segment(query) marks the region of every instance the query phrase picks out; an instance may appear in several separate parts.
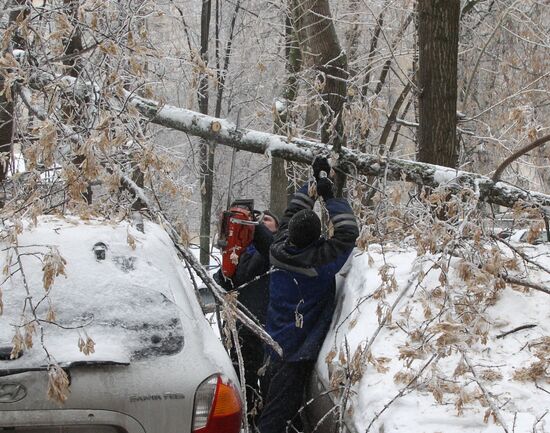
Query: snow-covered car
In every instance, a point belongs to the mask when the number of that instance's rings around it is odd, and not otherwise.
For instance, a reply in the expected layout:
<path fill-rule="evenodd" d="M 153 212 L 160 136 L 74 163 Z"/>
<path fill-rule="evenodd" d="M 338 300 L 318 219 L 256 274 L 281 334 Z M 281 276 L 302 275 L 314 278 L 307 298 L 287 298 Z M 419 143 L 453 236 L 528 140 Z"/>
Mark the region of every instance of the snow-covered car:
<path fill-rule="evenodd" d="M 145 221 L 143 233 L 127 222 L 111 223 L 49 216 L 39 218 L 37 226 L 26 226 L 22 232 L 11 231 L 12 242 L 2 241 L 2 264 L 5 280 L 2 286 L 3 313 L 0 317 L 0 429 L 24 433 L 62 431 L 68 433 L 143 433 L 150 432 L 239 433 L 243 408 L 237 378 L 230 359 L 201 311 L 186 269 L 181 263 L 167 234 L 159 225 Z"/>

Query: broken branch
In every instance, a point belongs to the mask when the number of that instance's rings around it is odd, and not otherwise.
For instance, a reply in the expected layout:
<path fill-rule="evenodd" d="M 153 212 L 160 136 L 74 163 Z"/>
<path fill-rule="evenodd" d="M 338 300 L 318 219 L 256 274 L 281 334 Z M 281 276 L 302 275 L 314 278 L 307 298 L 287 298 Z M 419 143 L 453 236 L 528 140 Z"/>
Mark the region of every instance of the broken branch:
<path fill-rule="evenodd" d="M 508 335 L 524 329 L 530 329 L 535 327 L 538 325 L 532 324 L 526 324 L 528 325 L 523 325 L 515 328 L 509 331 L 503 333 L 496 336 L 497 339 L 499 339 L 503 338 Z"/>
<path fill-rule="evenodd" d="M 538 206 L 550 206 L 550 196 L 542 193 L 525 190 L 503 182 L 495 182 L 486 176 L 421 162 L 373 156 L 343 147 L 339 153 L 340 168 L 348 174 L 351 172 L 371 176 L 385 176 L 387 180 L 399 181 L 404 180 L 433 188 L 444 187 L 452 193 L 460 193 L 465 187 L 477 192 L 480 200 L 512 208 L 519 201 Z M 299 138 L 290 139 L 286 137 L 259 131 L 237 128 L 235 124 L 229 121 L 205 115 L 189 110 L 168 105 L 163 105 L 127 93 L 130 103 L 143 115 L 153 123 L 185 132 L 189 134 L 235 148 L 255 153 L 266 154 L 292 161 L 310 164 L 316 155 L 332 151 L 332 147 L 318 142 Z M 212 127 L 213 122 L 219 124 L 220 128 L 218 132 L 213 132 Z"/>

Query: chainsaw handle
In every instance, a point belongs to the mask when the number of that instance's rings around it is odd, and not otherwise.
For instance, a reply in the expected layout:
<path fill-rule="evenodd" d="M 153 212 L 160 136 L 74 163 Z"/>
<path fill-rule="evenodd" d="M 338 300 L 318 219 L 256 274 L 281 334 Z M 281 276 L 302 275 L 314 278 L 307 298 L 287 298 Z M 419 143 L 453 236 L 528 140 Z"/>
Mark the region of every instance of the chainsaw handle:
<path fill-rule="evenodd" d="M 253 210 L 252 213 L 253 220 L 252 221 L 248 220 L 244 220 L 236 218 L 231 218 L 230 220 L 232 223 L 244 225 L 254 226 L 258 225 L 263 221 L 264 213 L 264 212 L 256 210 Z"/>
<path fill-rule="evenodd" d="M 258 221 L 254 221 L 244 220 L 236 218 L 230 218 L 230 222 L 233 223 L 242 225 L 246 225 L 255 226 L 260 224 L 260 222 Z"/>

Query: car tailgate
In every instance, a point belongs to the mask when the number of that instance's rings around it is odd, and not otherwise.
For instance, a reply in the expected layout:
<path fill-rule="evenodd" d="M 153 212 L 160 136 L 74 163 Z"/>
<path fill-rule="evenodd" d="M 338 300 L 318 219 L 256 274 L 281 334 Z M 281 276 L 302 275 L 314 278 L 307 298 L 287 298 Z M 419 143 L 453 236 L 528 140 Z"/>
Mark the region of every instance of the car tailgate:
<path fill-rule="evenodd" d="M 0 431 L 6 430 L 19 433 L 53 433 L 57 432 L 70 433 L 145 433 L 140 423 L 133 418 L 115 411 L 97 410 L 84 410 L 60 409 L 58 410 L 47 410 L 21 411 L 15 410 L 2 412 L 2 425 Z"/>

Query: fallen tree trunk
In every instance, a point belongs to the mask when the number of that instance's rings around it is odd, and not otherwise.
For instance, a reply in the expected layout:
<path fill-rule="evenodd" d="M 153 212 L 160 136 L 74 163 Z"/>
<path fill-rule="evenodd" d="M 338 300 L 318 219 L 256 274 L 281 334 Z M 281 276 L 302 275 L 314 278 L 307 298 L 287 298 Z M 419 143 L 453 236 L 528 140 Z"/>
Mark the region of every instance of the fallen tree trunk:
<path fill-rule="evenodd" d="M 550 206 L 550 195 L 525 190 L 501 181 L 494 182 L 488 177 L 477 174 L 420 162 L 398 159 L 390 159 L 369 155 L 343 147 L 339 154 L 339 162 L 344 171 L 363 175 L 382 176 L 389 180 L 404 180 L 433 188 L 444 187 L 450 191 L 456 193 L 469 188 L 483 201 L 512 208 L 518 201 L 537 206 Z M 315 155 L 331 152 L 331 147 L 314 141 L 297 138 L 289 139 L 285 137 L 269 133 L 245 129 L 237 129 L 233 123 L 223 119 L 216 118 L 185 109 L 167 105 L 161 106 L 152 101 L 131 95 L 131 102 L 147 119 L 156 124 L 185 132 L 192 135 L 215 141 L 221 144 L 250 152 L 263 154 L 268 153 L 273 156 L 304 163 L 311 163 Z"/>
<path fill-rule="evenodd" d="M 501 181 L 494 181 L 488 177 L 477 174 L 421 162 L 369 155 L 343 147 L 338 154 L 340 167 L 347 174 L 358 174 L 383 177 L 388 180 L 404 180 L 434 188 L 442 186 L 454 194 L 466 188 L 471 190 L 478 196 L 479 200 L 511 208 L 519 201 L 533 206 L 550 207 L 550 195 L 526 190 Z M 175 106 L 165 105 L 139 97 L 132 93 L 126 92 L 127 102 L 134 106 L 140 113 L 154 123 L 235 148 L 255 153 L 266 154 L 297 162 L 311 163 L 315 155 L 330 153 L 333 147 L 314 141 L 297 138 L 290 138 L 269 133 L 245 129 L 237 129 L 234 123 Z M 33 75 L 29 81 L 30 86 L 39 90 L 49 82 L 62 80 L 64 87 L 63 91 L 77 94 L 97 92 L 97 85 L 82 82 L 68 76 L 58 77 L 48 73 L 42 72 Z M 17 59 L 22 60 L 24 52 L 13 52 Z"/>

